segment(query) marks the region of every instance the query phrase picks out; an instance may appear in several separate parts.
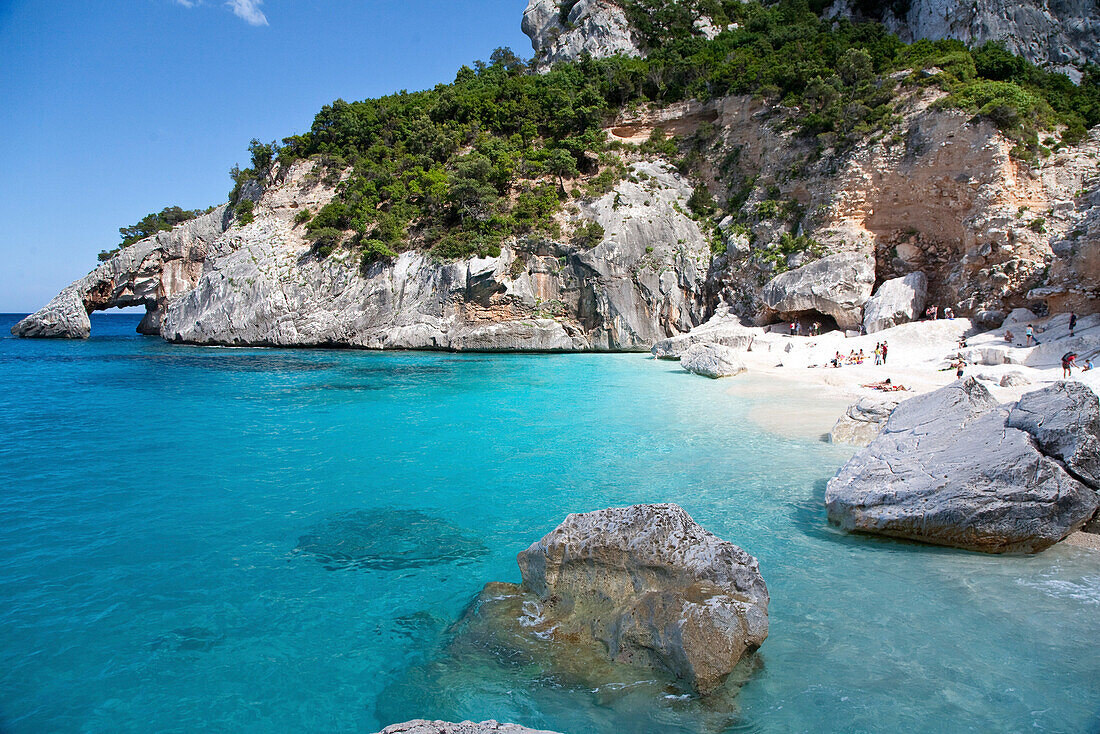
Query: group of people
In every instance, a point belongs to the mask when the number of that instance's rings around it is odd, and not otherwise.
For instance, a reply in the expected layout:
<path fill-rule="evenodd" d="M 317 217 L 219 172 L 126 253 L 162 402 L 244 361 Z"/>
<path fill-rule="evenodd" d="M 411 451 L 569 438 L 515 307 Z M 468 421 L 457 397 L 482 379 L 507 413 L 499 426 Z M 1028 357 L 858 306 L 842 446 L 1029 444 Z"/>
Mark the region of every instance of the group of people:
<path fill-rule="evenodd" d="M 790 335 L 801 336 L 803 333 L 803 327 L 800 321 L 792 321 L 790 324 Z M 818 336 L 821 332 L 822 324 L 815 321 L 812 324 L 809 330 L 809 336 Z"/>
<path fill-rule="evenodd" d="M 938 306 L 932 305 L 925 310 L 925 316 L 926 320 L 936 320 L 940 318 L 940 310 Z M 955 315 L 952 308 L 948 307 L 944 307 L 943 310 L 942 318 L 947 319 L 954 319 Z"/>
<path fill-rule="evenodd" d="M 1094 369 L 1094 367 L 1091 359 L 1086 359 L 1084 365 L 1078 365 L 1076 361 L 1078 355 L 1073 352 L 1068 352 L 1062 356 L 1062 361 L 1063 377 L 1068 379 L 1072 373 L 1072 368 L 1077 367 L 1080 371 L 1085 372 Z"/>
<path fill-rule="evenodd" d="M 830 362 L 830 366 L 838 368 L 846 364 L 850 365 L 854 364 L 859 365 L 869 358 L 862 348 L 858 350 L 852 349 L 847 357 L 842 355 L 840 351 L 836 352 L 834 357 Z M 884 341 L 876 344 L 874 352 L 875 365 L 885 365 L 887 356 L 888 348 L 887 342 Z"/>

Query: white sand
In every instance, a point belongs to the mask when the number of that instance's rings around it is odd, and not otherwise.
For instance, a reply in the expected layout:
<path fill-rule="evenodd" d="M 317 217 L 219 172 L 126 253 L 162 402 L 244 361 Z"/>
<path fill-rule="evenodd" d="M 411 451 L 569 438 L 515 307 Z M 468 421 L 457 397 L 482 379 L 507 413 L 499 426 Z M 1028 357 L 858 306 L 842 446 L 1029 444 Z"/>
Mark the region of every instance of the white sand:
<path fill-rule="evenodd" d="M 1067 351 L 1077 352 L 1080 366 L 1090 357 L 1100 367 L 1100 315 L 1081 316 L 1073 338 L 1068 335 L 1068 313 L 1040 319 L 1018 309 L 999 329 L 974 334 L 973 324 L 967 319 L 914 322 L 865 336 L 846 338 L 842 332 L 830 332 L 819 337 L 793 336 L 760 330 L 752 349 L 742 355 L 751 378 L 765 377 L 777 383 L 776 394 L 788 394 L 793 390 L 807 389 L 823 400 L 843 399 L 848 405 L 860 397 L 885 394 L 863 386 L 890 378 L 893 384 L 906 386 L 910 390 L 891 394 L 900 399 L 928 392 L 955 381 L 955 369 L 945 369 L 961 353 L 968 361 L 963 375 L 978 377 L 1000 402 L 1014 401 L 1025 393 L 1063 379 L 1060 356 Z M 862 349 L 867 357 L 863 364 L 826 367 L 838 351 L 844 356 Z M 1100 394 L 1100 368 L 1087 372 L 1075 368 L 1070 379 L 1083 382 Z M 1031 382 L 1027 385 L 1001 388 L 998 381 L 1008 372 L 1019 372 Z M 874 346 L 884 340 L 889 347 L 886 365 L 874 365 Z M 1029 322 L 1035 326 L 1039 346 L 1023 347 L 1024 330 Z M 746 389 L 761 393 L 760 379 L 750 379 L 745 388 L 731 387 L 735 391 Z M 1007 329 L 1016 337 L 1011 344 L 1003 339 Z M 959 349 L 959 338 L 966 337 L 966 347 Z"/>

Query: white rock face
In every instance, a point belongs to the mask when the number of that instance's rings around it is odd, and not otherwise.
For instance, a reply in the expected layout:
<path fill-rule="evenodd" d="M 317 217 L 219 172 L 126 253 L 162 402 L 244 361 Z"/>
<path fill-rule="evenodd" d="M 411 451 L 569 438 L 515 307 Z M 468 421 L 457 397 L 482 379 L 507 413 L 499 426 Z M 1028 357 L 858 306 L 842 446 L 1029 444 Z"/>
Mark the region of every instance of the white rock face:
<path fill-rule="evenodd" d="M 864 447 L 870 444 L 878 435 L 898 404 L 899 400 L 888 398 L 873 398 L 865 397 L 850 406 L 834 426 L 829 435 L 831 443 L 841 443 Z"/>
<path fill-rule="evenodd" d="M 478 723 L 469 721 L 457 723 L 440 721 L 415 720 L 391 725 L 376 734 L 557 734 L 546 730 L 536 730 L 509 723 L 500 723 L 494 720 L 490 720 Z"/>
<path fill-rule="evenodd" d="M 256 191 L 255 221 L 243 227 L 231 223 L 222 210 L 133 245 L 58 296 L 49 306 L 16 327 L 16 334 L 88 336 L 87 310 L 144 303 L 150 311 L 143 327 L 173 342 L 241 346 L 337 346 L 495 351 L 648 350 L 654 342 L 687 331 L 702 321 L 704 284 L 710 255 L 708 237 L 683 210 L 694 188 L 665 163 L 641 162 L 631 167 L 638 180 L 624 180 L 606 196 L 583 203 L 571 226 L 582 220 L 596 221 L 606 229 L 603 241 L 591 249 L 540 240 L 510 242 L 497 257 L 443 263 L 415 250 L 362 270 L 351 252 L 342 249 L 327 259 L 314 255 L 293 216 L 305 206 L 317 212 L 334 194 L 305 161 L 280 177 L 272 177 L 265 192 Z"/>
<path fill-rule="evenodd" d="M 603 58 L 616 55 L 637 56 L 642 54 L 625 14 L 619 6 L 606 0 L 579 0 L 570 9 L 563 25 L 561 15 L 561 0 L 530 0 L 523 17 L 522 31 L 531 38 L 538 68 L 544 71 L 558 61 L 572 61 L 586 53 L 595 58 Z"/>
<path fill-rule="evenodd" d="M 712 378 L 718 378 L 738 375 L 746 370 L 744 363 L 740 359 L 738 351 L 732 348 L 712 343 L 697 343 L 688 348 L 683 355 L 680 361 L 682 368 L 692 373 Z"/>
<path fill-rule="evenodd" d="M 871 296 L 875 275 L 874 259 L 860 253 L 843 253 L 825 257 L 799 268 L 781 274 L 771 279 L 763 291 L 763 299 L 768 309 L 783 318 L 787 315 L 810 311 L 816 311 L 834 318 L 841 329 L 858 329 L 862 320 L 862 308 Z"/>
<path fill-rule="evenodd" d="M 542 609 L 539 624 L 554 641 L 567 645 L 590 638 L 615 661 L 667 669 L 701 694 L 717 688 L 744 654 L 760 646 L 767 636 L 769 595 L 755 557 L 704 530 L 678 505 L 658 503 L 569 515 L 556 529 L 518 555 L 524 589 L 538 599 Z"/>
<path fill-rule="evenodd" d="M 158 333 L 161 315 L 168 301 L 191 288 L 201 275 L 208 261 L 227 251 L 218 240 L 230 222 L 225 205 L 210 213 L 184 223 L 167 232 L 161 232 L 123 249 L 83 278 L 67 287 L 42 309 L 19 322 L 11 330 L 14 335 L 28 337 L 86 338 L 90 335 L 89 312 L 117 307 L 146 306 L 148 316 L 142 323 L 142 333 Z"/>
<path fill-rule="evenodd" d="M 1064 383 L 1023 397 L 1018 408 L 1001 408 L 981 383 L 969 378 L 899 404 L 876 440 L 851 459 L 828 484 L 825 497 L 829 520 L 846 530 L 873 533 L 992 553 L 1041 551 L 1079 529 L 1097 512 L 1097 493 L 1062 468 L 1067 456 L 1087 473 L 1095 464 L 1097 397 L 1086 388 L 1067 388 Z M 1047 430 L 1041 425 L 1044 420 L 1053 421 Z"/>
<path fill-rule="evenodd" d="M 927 295 L 927 278 L 923 272 L 917 271 L 900 278 L 885 281 L 864 307 L 863 325 L 867 334 L 883 330 L 918 319 L 923 312 Z"/>

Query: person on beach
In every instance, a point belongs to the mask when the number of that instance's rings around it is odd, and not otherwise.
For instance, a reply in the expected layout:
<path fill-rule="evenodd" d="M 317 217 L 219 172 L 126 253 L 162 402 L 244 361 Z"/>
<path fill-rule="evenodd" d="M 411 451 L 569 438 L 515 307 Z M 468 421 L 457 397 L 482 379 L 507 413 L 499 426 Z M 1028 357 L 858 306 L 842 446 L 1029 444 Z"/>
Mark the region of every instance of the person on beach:
<path fill-rule="evenodd" d="M 832 365 L 835 369 L 841 367 L 843 361 L 841 353 L 837 351 L 833 360 L 832 361 Z"/>
<path fill-rule="evenodd" d="M 1069 352 L 1063 355 L 1062 360 L 1063 378 L 1068 379 L 1071 375 L 1072 366 L 1076 366 L 1075 361 L 1077 356 L 1076 353 Z"/>
<path fill-rule="evenodd" d="M 881 343 L 876 343 L 874 351 L 875 363 L 876 367 L 881 365 Z"/>
<path fill-rule="evenodd" d="M 949 320 L 953 320 L 955 316 L 953 310 L 949 307 L 945 307 L 944 312 L 944 318 Z"/>
<path fill-rule="evenodd" d="M 1010 329 L 1005 331 L 1004 340 L 1007 342 L 1012 343 L 1015 337 L 1012 331 Z"/>
<path fill-rule="evenodd" d="M 1070 312 L 1069 329 L 1069 334 L 1071 337 L 1075 335 L 1074 333 L 1078 318 L 1075 312 Z"/>
<path fill-rule="evenodd" d="M 1025 347 L 1030 347 L 1032 343 L 1039 344 L 1034 338 L 1034 330 L 1032 325 L 1028 324 L 1025 331 Z"/>
<path fill-rule="evenodd" d="M 961 361 L 958 363 L 956 373 L 957 379 L 961 379 L 964 375 L 964 368 L 965 362 Z"/>
<path fill-rule="evenodd" d="M 1082 368 L 1082 372 L 1091 371 L 1094 367 L 1091 359 L 1086 359 L 1084 366 Z"/>
<path fill-rule="evenodd" d="M 881 345 L 881 349 L 882 365 L 885 365 L 887 360 L 888 344 L 886 341 L 883 341 Z"/>
<path fill-rule="evenodd" d="M 821 331 L 821 322 L 813 322 L 811 333 L 815 337 L 820 335 Z"/>

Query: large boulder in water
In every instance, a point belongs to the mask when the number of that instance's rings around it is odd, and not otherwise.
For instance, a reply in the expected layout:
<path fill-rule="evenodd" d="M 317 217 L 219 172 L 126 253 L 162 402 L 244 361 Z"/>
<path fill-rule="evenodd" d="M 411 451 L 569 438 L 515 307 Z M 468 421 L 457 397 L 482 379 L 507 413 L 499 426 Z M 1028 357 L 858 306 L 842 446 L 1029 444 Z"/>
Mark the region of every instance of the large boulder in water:
<path fill-rule="evenodd" d="M 862 321 L 862 308 L 871 296 L 875 278 L 875 264 L 873 259 L 860 253 L 843 253 L 825 257 L 801 267 L 778 275 L 770 280 L 763 290 L 762 296 L 768 311 L 786 320 L 790 315 L 810 311 L 816 311 L 832 317 L 840 328 L 847 330 L 858 329 Z"/>
<path fill-rule="evenodd" d="M 984 386 L 971 377 L 930 393 L 900 403 L 877 438 L 843 467 L 827 486 L 825 500 L 830 520 L 845 530 L 867 532 L 986 552 L 1041 551 L 1082 527 L 1097 510 L 1097 494 L 1065 471 L 1059 458 L 1044 454 L 1056 441 L 1039 441 L 1029 432 L 1009 424 L 1025 425 L 1022 417 L 1010 422 L 1010 409 L 999 406 Z M 1083 395 L 1062 391 L 1068 398 L 1062 408 L 1075 413 L 1089 410 Z M 1042 406 L 1049 398 L 1032 398 L 1026 405 Z"/>
<path fill-rule="evenodd" d="M 746 653 L 759 647 L 768 635 L 768 592 L 756 559 L 740 548 L 707 532 L 676 504 L 635 505 L 569 516 L 554 530 L 517 557 L 523 577 L 522 589 L 540 601 L 539 627 L 559 642 L 598 641 L 614 662 L 646 665 L 669 671 L 691 688 L 706 694 L 719 686 Z"/>
<path fill-rule="evenodd" d="M 557 734 L 546 730 L 535 730 L 514 724 L 498 722 L 494 720 L 483 721 L 479 723 L 468 721 L 456 723 L 440 721 L 431 721 L 421 719 L 388 726 L 376 734 Z"/>
<path fill-rule="evenodd" d="M 680 362 L 683 369 L 692 373 L 712 378 L 717 378 L 733 376 L 745 371 L 745 364 L 741 361 L 738 351 L 729 347 L 710 343 L 701 343 L 691 346 L 682 356 Z"/>
<path fill-rule="evenodd" d="M 867 334 L 872 333 L 916 320 L 923 311 L 927 295 L 928 280 L 924 273 L 917 271 L 902 277 L 885 281 L 864 306 L 863 324 Z"/>

